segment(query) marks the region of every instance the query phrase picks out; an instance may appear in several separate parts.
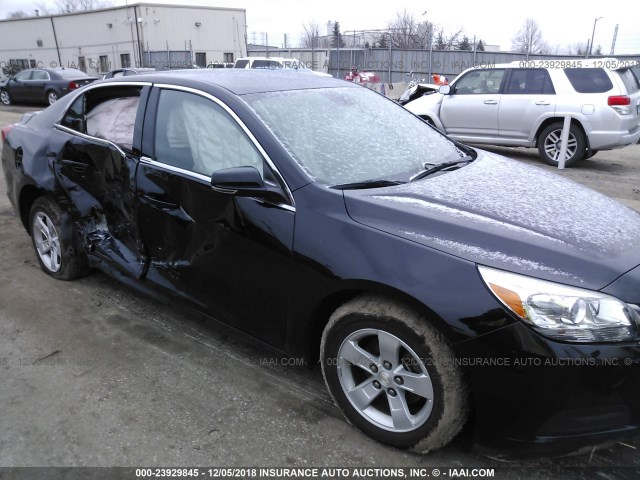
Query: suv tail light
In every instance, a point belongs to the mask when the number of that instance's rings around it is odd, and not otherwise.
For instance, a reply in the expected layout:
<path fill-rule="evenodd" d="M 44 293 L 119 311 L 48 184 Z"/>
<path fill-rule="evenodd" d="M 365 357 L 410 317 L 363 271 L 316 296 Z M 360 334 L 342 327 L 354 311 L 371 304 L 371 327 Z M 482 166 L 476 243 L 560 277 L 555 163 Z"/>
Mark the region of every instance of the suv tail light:
<path fill-rule="evenodd" d="M 10 131 L 13 127 L 13 124 L 3 127 L 0 131 L 1 131 L 1 136 L 2 142 L 3 144 L 5 140 Z"/>
<path fill-rule="evenodd" d="M 631 110 L 630 107 L 631 100 L 629 96 L 623 96 L 608 96 L 608 105 L 612 107 L 615 111 L 621 114 L 629 114 Z"/>
<path fill-rule="evenodd" d="M 70 81 L 68 85 L 69 90 L 73 90 L 79 88 L 80 86 L 77 82 L 73 81 Z"/>

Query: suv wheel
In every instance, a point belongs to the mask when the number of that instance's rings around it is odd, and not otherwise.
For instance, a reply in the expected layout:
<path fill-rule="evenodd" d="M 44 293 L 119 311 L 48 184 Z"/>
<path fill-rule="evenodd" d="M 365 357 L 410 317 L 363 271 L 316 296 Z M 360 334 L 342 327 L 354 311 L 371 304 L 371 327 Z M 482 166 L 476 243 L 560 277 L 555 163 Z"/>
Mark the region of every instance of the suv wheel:
<path fill-rule="evenodd" d="M 538 148 L 541 158 L 548 164 L 554 166 L 558 166 L 561 147 L 561 141 L 563 126 L 563 122 L 556 122 L 546 127 L 539 136 L 538 143 Z M 567 156 L 565 162 L 565 166 L 570 166 L 584 158 L 586 151 L 586 144 L 585 137 L 581 129 L 575 125 L 571 123 L 567 147 Z"/>
<path fill-rule="evenodd" d="M 321 363 L 326 384 L 338 407 L 350 422 L 375 439 L 398 448 L 411 449 L 422 453 L 442 447 L 451 441 L 464 426 L 469 410 L 467 388 L 451 348 L 442 335 L 423 318 L 407 308 L 390 300 L 369 295 L 364 295 L 347 303 L 335 311 L 324 331 L 321 344 Z"/>

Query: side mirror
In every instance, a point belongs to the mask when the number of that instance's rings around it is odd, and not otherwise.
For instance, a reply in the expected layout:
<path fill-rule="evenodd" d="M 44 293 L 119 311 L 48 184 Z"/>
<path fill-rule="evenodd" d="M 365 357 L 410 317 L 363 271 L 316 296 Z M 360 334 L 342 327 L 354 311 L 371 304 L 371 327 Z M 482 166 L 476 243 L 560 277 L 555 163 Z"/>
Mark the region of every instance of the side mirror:
<path fill-rule="evenodd" d="M 273 200 L 285 200 L 279 190 L 266 186 L 259 172 L 255 167 L 249 166 L 243 166 L 218 170 L 213 173 L 211 179 L 211 185 L 212 189 L 218 192 L 237 196 L 248 197 L 255 197 Z"/>
<path fill-rule="evenodd" d="M 451 91 L 450 85 L 441 85 L 438 90 L 439 93 L 444 95 L 448 95 L 452 92 Z"/>

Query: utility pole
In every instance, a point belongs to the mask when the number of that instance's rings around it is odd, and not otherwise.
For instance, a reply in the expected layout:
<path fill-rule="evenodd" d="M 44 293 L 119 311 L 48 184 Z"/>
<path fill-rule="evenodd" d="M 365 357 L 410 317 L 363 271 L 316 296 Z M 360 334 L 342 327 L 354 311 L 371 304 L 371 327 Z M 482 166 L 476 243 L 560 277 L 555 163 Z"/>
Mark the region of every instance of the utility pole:
<path fill-rule="evenodd" d="M 615 47 L 617 36 L 619 25 L 620 24 L 616 24 L 613 37 L 611 48 L 610 55 L 614 55 Z"/>
<path fill-rule="evenodd" d="M 591 56 L 594 39 L 595 31 L 597 22 L 604 17 L 596 17 L 594 21 L 592 35 L 590 44 L 588 52 L 589 56 Z"/>

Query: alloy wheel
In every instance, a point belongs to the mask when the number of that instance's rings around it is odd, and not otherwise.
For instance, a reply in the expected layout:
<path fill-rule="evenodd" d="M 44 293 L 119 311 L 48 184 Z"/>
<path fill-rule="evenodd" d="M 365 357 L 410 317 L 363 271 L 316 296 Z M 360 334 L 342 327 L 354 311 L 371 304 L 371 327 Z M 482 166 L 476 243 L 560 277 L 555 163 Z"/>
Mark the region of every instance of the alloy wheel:
<path fill-rule="evenodd" d="M 43 264 L 49 271 L 54 273 L 60 270 L 62 261 L 59 237 L 55 227 L 48 215 L 41 211 L 34 214 L 33 227 L 33 233 L 37 252 Z"/>
<path fill-rule="evenodd" d="M 377 329 L 363 329 L 351 333 L 342 343 L 338 351 L 337 362 L 338 376 L 345 395 L 354 408 L 367 420 L 380 428 L 397 433 L 413 431 L 422 426 L 428 419 L 433 408 L 434 393 L 433 384 L 424 363 L 409 345 L 399 338 L 387 332 Z"/>

